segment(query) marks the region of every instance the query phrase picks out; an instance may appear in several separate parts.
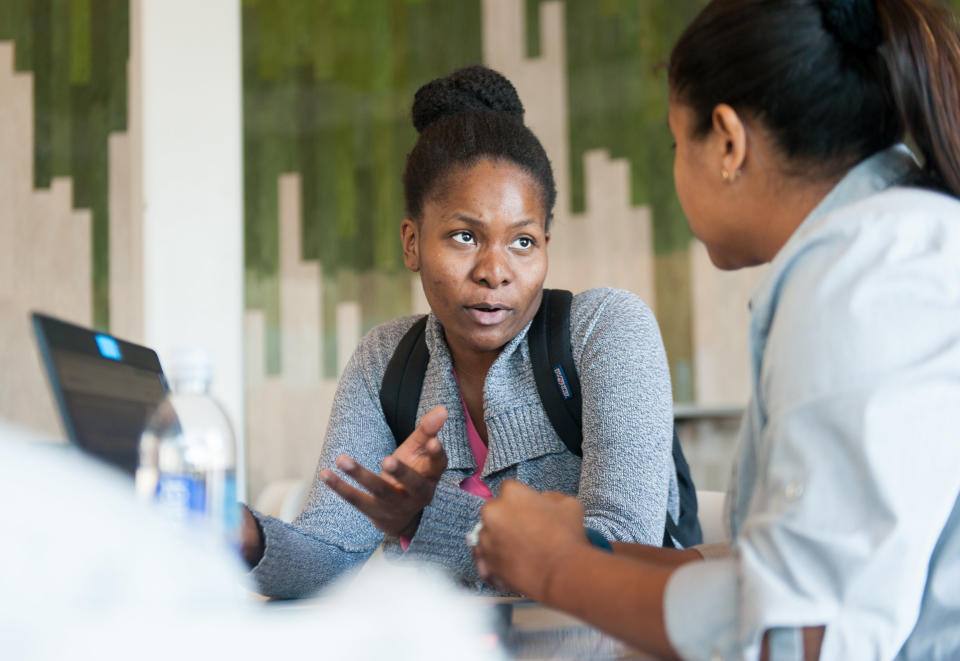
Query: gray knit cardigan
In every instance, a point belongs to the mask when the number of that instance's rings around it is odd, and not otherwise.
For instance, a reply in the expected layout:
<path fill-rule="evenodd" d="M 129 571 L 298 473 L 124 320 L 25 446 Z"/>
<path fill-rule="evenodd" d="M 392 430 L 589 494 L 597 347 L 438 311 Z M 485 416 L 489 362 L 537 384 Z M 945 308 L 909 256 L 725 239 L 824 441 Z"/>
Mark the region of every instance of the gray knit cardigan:
<path fill-rule="evenodd" d="M 571 347 L 581 383 L 583 404 L 583 459 L 573 456 L 556 434 L 541 404 L 535 384 L 525 330 L 508 343 L 489 370 L 484 388 L 484 418 L 488 431 L 489 453 L 481 477 L 496 496 L 503 481 L 513 477 L 541 491 L 554 490 L 577 496 L 585 507 L 585 523 L 612 540 L 661 544 L 667 510 L 676 515 L 679 504 L 672 454 L 672 397 L 666 357 L 656 321 L 644 302 L 629 292 L 606 288 L 586 291 L 574 297 L 571 309 Z M 449 462 L 406 553 L 395 539 L 387 538 L 365 517 L 316 478 L 304 510 L 291 525 L 254 511 L 265 535 L 265 554 L 252 573 L 262 594 L 279 599 L 308 596 L 344 572 L 363 563 L 382 541 L 387 555 L 443 566 L 466 584 L 482 590 L 464 537 L 478 520 L 483 500 L 458 488 L 461 481 L 477 469 L 466 437 L 464 412 L 452 370 L 451 357 L 438 320 L 431 314 L 425 332 L 430 353 L 417 418 L 438 404 L 447 407 L 448 418 L 439 435 Z M 378 474 L 381 460 L 397 448 L 383 414 L 378 395 L 385 368 L 402 336 L 418 317 L 408 316 L 380 325 L 367 334 L 348 363 L 338 385 L 318 468 L 333 468 L 336 456 L 344 452 Z"/>

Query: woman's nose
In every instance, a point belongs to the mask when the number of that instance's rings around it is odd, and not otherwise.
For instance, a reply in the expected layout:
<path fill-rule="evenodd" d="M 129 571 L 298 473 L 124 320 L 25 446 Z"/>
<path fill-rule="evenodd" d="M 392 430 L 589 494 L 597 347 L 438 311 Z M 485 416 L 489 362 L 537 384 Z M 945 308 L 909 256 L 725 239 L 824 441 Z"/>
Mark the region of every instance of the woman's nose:
<path fill-rule="evenodd" d="M 505 251 L 494 248 L 484 248 L 477 254 L 477 261 L 473 270 L 473 277 L 474 281 L 490 288 L 495 288 L 510 283 L 511 275 L 508 262 L 509 258 Z"/>

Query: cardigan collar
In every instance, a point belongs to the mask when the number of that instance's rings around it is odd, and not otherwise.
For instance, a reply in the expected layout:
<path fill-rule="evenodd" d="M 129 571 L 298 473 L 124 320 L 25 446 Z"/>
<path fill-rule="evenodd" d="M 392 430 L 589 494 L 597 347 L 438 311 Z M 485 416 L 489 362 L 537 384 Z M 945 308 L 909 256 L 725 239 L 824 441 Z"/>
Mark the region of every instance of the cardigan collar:
<path fill-rule="evenodd" d="M 490 368 L 484 386 L 484 420 L 487 424 L 489 453 L 482 474 L 487 475 L 517 463 L 553 452 L 563 452 L 565 448 L 555 435 L 542 409 L 533 376 L 527 340 L 528 324 L 502 350 Z M 466 421 L 459 389 L 453 374 L 452 357 L 439 320 L 430 312 L 425 331 L 425 339 L 430 356 L 418 411 L 418 419 L 433 407 L 441 405 L 447 408 L 448 418 L 438 436 L 447 454 L 449 469 L 475 470 L 476 466 L 466 435 Z"/>

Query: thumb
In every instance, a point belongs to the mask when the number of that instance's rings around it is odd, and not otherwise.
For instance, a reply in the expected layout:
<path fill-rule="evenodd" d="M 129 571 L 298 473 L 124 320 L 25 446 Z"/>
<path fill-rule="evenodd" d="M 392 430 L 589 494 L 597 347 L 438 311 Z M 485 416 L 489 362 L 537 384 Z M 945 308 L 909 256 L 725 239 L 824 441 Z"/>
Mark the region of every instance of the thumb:
<path fill-rule="evenodd" d="M 441 406 L 436 406 L 425 414 L 417 427 L 407 440 L 407 442 L 412 441 L 419 444 L 424 444 L 439 433 L 447 417 L 447 411 L 445 407 Z"/>
<path fill-rule="evenodd" d="M 427 437 L 432 437 L 437 435 L 445 422 L 447 415 L 447 411 L 445 407 L 441 406 L 436 406 L 425 414 L 417 428 Z"/>

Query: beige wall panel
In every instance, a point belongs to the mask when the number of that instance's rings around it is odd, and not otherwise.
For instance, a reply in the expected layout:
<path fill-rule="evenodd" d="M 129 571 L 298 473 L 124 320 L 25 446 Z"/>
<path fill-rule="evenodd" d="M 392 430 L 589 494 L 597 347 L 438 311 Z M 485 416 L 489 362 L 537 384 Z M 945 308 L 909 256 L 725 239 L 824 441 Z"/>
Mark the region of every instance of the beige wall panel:
<path fill-rule="evenodd" d="M 247 438 L 248 442 L 248 483 L 250 502 L 254 502 L 267 485 L 278 480 L 292 478 L 310 481 L 314 475 L 323 441 L 330 408 L 336 386 L 335 382 L 319 383 L 312 389 L 293 389 L 286 385 L 281 377 L 267 377 L 256 393 L 257 400 L 248 399 Z M 248 397 L 255 393 L 248 392 Z"/>
<path fill-rule="evenodd" d="M 344 301 L 337 304 L 337 317 L 336 322 L 337 334 L 338 374 L 342 374 L 347 363 L 354 352 L 361 338 L 361 312 L 360 305 L 353 301 Z"/>
<path fill-rule="evenodd" d="M 31 310 L 39 310 L 84 325 L 91 323 L 91 217 L 89 211 L 75 211 L 72 207 L 72 182 L 64 178 L 54 179 L 49 190 L 33 191 L 33 130 L 32 75 L 13 73 L 13 44 L 3 42 L 0 47 L 0 212 L 0 361 L 7 376 L 0 391 L 0 416 L 37 429 L 48 435 L 60 437 L 61 431 L 30 328 L 28 316 Z"/>
<path fill-rule="evenodd" d="M 314 477 L 323 443 L 337 382 L 331 380 L 318 383 L 314 389 L 292 392 L 287 390 L 283 411 L 285 419 L 284 435 L 287 441 L 283 450 L 281 475 L 294 477 L 309 481 Z M 369 467 L 376 470 L 380 467 Z"/>
<path fill-rule="evenodd" d="M 265 378 L 265 349 L 266 345 L 265 316 L 263 310 L 246 310 L 244 317 L 244 380 L 246 392 L 254 392 L 263 387 Z"/>
<path fill-rule="evenodd" d="M 142 146 L 140 80 L 141 64 L 139 30 L 140 3 L 135 0 L 130 3 L 130 52 L 127 68 L 127 132 L 110 135 L 108 148 L 109 198 L 110 327 L 113 334 L 140 343 L 144 342 L 143 274 L 142 177 Z"/>
<path fill-rule="evenodd" d="M 552 162 L 558 193 L 556 215 L 565 215 L 569 208 L 569 168 L 566 60 L 563 3 L 554 1 L 541 3 L 541 55 L 536 58 L 526 58 L 526 20 L 523 0 L 484 0 L 482 8 L 483 18 L 483 55 L 485 64 L 502 73 L 513 82 L 525 107 L 525 122 L 542 142 Z"/>
<path fill-rule="evenodd" d="M 109 265 L 110 330 L 115 335 L 139 343 L 143 343 L 142 272 L 142 229 L 139 223 L 133 223 L 134 213 L 130 192 L 132 182 L 130 137 L 125 133 L 116 133 L 109 136 L 108 153 L 109 185 L 108 189 L 109 219 Z"/>
<path fill-rule="evenodd" d="M 722 271 L 713 265 L 703 244 L 696 240 L 691 243 L 690 255 L 693 311 L 693 345 L 696 358 L 695 375 L 696 404 L 707 407 L 722 406 L 743 407 L 748 400 L 751 386 L 749 368 L 749 298 L 755 286 L 766 270 L 766 266 L 734 271 Z"/>
<path fill-rule="evenodd" d="M 293 446 L 292 439 L 288 438 L 285 432 L 284 420 L 285 414 L 284 403 L 289 396 L 280 376 L 270 376 L 262 379 L 259 387 L 246 393 L 247 401 L 246 421 L 247 425 L 247 485 L 249 502 L 254 502 L 261 491 L 272 480 L 289 476 L 285 473 L 283 455 Z"/>
<path fill-rule="evenodd" d="M 33 136 L 32 104 L 33 80 L 30 74 L 14 74 L 14 46 L 12 42 L 0 42 L 0 301 L 11 298 L 16 285 L 14 258 L 21 248 L 13 242 L 14 221 L 26 210 L 20 206 L 24 191 L 32 190 Z"/>
<path fill-rule="evenodd" d="M 279 377 L 268 377 L 265 372 L 266 364 L 265 359 L 266 325 L 264 312 L 258 310 L 248 310 L 245 314 L 245 394 L 247 405 L 245 422 L 247 443 L 246 452 L 249 502 L 254 502 L 262 489 L 270 480 L 284 477 L 284 473 L 276 464 L 278 453 L 286 444 L 283 434 L 281 408 L 283 392 Z"/>
<path fill-rule="evenodd" d="M 289 478 L 312 479 L 322 442 L 337 382 L 322 379 L 322 274 L 319 262 L 303 260 L 301 244 L 302 204 L 300 175 L 291 173 L 278 176 L 278 213 L 280 249 L 279 286 L 282 359 L 281 375 L 267 375 L 264 351 L 266 345 L 265 314 L 257 309 L 245 312 L 245 391 L 247 407 L 247 427 L 248 493 L 252 503 L 270 482 Z M 359 340 L 360 317 L 358 304 L 346 302 L 338 305 L 338 345 L 348 358 Z"/>
<path fill-rule="evenodd" d="M 655 309 L 652 221 L 648 207 L 630 206 L 629 164 L 623 159 L 610 159 L 607 151 L 593 150 L 585 154 L 586 203 L 588 213 L 571 215 L 567 220 L 558 218 L 552 234 L 550 254 L 551 264 L 547 285 L 579 291 L 590 287 L 611 286 L 633 291 L 651 307 Z"/>
<path fill-rule="evenodd" d="M 484 0 L 483 7 L 484 63 L 505 74 L 515 84 L 526 109 L 526 122 L 542 142 L 552 162 L 558 195 L 551 232 L 550 263 L 547 286 L 580 291 L 591 287 L 612 286 L 634 291 L 654 309 L 652 226 L 649 209 L 630 205 L 629 165 L 624 159 L 611 160 L 603 150 L 585 154 L 587 205 L 585 214 L 570 215 L 569 164 L 566 62 L 563 3 L 547 2 L 541 5 L 541 56 L 527 59 L 524 4 L 522 0 Z"/>
<path fill-rule="evenodd" d="M 318 382 L 322 373 L 322 354 L 319 341 L 322 326 L 321 291 L 321 276 L 318 262 L 302 262 L 301 233 L 302 214 L 301 178 L 299 174 L 282 174 L 278 181 L 278 209 L 280 256 L 280 316 L 282 332 L 282 373 L 286 384 L 295 388 L 312 386 Z"/>

